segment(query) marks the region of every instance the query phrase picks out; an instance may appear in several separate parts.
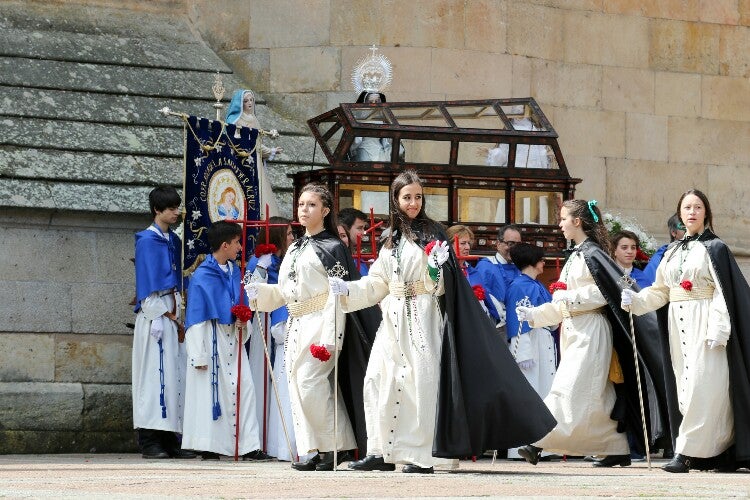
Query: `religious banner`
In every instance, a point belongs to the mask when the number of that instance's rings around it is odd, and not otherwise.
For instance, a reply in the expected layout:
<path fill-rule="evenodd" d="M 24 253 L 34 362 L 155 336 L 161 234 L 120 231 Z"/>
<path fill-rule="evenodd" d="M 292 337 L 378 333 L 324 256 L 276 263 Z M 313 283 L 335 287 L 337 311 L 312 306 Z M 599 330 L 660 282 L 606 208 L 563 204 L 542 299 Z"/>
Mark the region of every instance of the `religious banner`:
<path fill-rule="evenodd" d="M 260 160 L 258 130 L 223 123 L 189 115 L 186 119 L 184 186 L 185 214 L 183 240 L 183 271 L 188 276 L 202 261 L 201 255 L 212 253 L 205 234 L 212 223 L 219 220 L 260 220 L 258 166 Z M 258 229 L 248 227 L 245 247 L 248 257 L 253 252 Z"/>

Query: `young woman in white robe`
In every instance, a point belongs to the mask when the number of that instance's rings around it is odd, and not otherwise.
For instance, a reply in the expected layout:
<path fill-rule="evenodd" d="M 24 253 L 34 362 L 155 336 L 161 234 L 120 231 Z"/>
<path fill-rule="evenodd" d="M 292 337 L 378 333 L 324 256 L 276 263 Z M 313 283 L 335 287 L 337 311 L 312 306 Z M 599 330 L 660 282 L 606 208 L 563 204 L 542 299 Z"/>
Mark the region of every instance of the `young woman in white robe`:
<path fill-rule="evenodd" d="M 617 422 L 610 418 L 616 399 L 615 387 L 609 376 L 613 350 L 612 328 L 604 312 L 607 301 L 595 282 L 582 253 L 581 244 L 598 244 L 606 251 L 609 245 L 607 232 L 601 221 L 602 216 L 594 201 L 568 200 L 562 205 L 559 226 L 566 238 L 574 241 L 576 249 L 565 264 L 560 279 L 568 289 L 555 291 L 552 302 L 531 308 L 522 306 L 515 308 L 519 321 L 526 321 L 534 328 L 561 324 L 560 343 L 561 359 L 550 390 L 544 401 L 558 422 L 557 426 L 546 436 L 532 445 L 519 448 L 518 453 L 531 464 L 536 464 L 543 449 L 561 454 L 576 455 L 608 455 L 596 466 L 630 465 L 629 449 L 626 434 L 617 432 Z"/>
<path fill-rule="evenodd" d="M 424 243 L 446 238 L 440 225 L 430 220 L 424 212 L 422 186 L 414 171 L 406 171 L 395 179 L 391 187 L 392 202 L 396 205 L 396 216 L 392 215 L 390 236 L 366 276 L 357 281 L 347 283 L 348 296 L 342 297 L 342 307 L 349 312 L 380 303 L 383 313 L 383 321 L 375 339 L 365 377 L 364 396 L 367 425 L 367 456 L 349 466 L 356 470 L 395 470 L 395 464 L 405 464 L 403 472 L 432 473 L 435 466 L 454 466 L 454 460 L 432 457 L 436 417 L 442 334 L 442 318 L 437 297 L 443 294 L 443 281 L 437 269 L 448 259 L 447 243 L 434 245 L 430 255 L 426 255 Z M 430 268 L 427 259 L 432 259 Z"/>
<path fill-rule="evenodd" d="M 271 311 L 286 304 L 290 314 L 288 321 L 285 358 L 297 448 L 300 454 L 314 453 L 308 460 L 292 463 L 296 470 L 333 470 L 333 450 L 350 450 L 357 447 L 352 426 L 339 392 L 337 419 L 337 434 L 334 436 L 334 394 L 331 373 L 334 369 L 333 355 L 337 356 L 343 343 L 345 316 L 341 309 L 336 307 L 336 297 L 329 292 L 328 273 L 316 252 L 312 238 L 334 238 L 343 249 L 343 244 L 338 237 L 332 214 L 332 197 L 323 186 L 309 184 L 302 189 L 297 206 L 298 219 L 306 231 L 305 236 L 292 244 L 281 264 L 278 284 L 251 283 L 245 287 L 253 311 Z M 320 346 L 332 354 L 328 361 L 314 358 L 311 349 L 312 345 Z"/>
<path fill-rule="evenodd" d="M 668 304 L 669 350 L 676 383 L 678 404 L 682 420 L 676 440 L 674 458 L 662 468 L 668 472 L 687 473 L 697 459 L 714 457 L 726 451 L 734 442 L 735 426 L 730 389 L 730 373 L 726 347 L 731 334 L 736 335 L 742 332 L 733 332 L 725 296 L 710 255 L 702 240 L 711 235 L 712 216 L 708 198 L 699 190 L 690 190 L 680 197 L 677 208 L 680 218 L 686 229 L 686 237 L 668 248 L 657 269 L 655 284 L 636 293 L 630 290 L 623 291 L 622 306 L 637 315 L 658 309 Z"/>

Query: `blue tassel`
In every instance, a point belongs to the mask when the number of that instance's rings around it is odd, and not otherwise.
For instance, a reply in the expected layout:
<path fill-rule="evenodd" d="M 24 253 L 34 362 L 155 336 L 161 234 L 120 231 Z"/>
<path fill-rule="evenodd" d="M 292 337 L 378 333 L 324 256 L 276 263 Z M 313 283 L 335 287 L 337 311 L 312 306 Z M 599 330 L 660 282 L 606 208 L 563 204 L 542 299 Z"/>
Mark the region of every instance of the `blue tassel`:
<path fill-rule="evenodd" d="M 163 407 L 165 407 L 164 394 L 160 394 L 160 405 Z"/>
<path fill-rule="evenodd" d="M 221 410 L 220 406 L 218 402 L 216 402 L 213 407 L 213 420 L 218 420 L 218 419 L 221 415 Z"/>
<path fill-rule="evenodd" d="M 166 419 L 167 417 L 166 407 L 163 406 L 162 409 L 162 418 Z"/>

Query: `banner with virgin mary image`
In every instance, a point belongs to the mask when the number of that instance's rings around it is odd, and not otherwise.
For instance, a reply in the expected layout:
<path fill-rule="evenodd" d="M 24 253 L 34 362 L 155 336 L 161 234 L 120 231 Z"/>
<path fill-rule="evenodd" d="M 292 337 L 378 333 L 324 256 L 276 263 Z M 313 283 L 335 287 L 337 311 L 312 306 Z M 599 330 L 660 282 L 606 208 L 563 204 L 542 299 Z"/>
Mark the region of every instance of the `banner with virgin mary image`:
<path fill-rule="evenodd" d="M 185 275 L 189 275 L 202 260 L 201 255 L 212 253 L 205 234 L 212 223 L 221 220 L 256 220 L 260 219 L 258 166 L 260 158 L 258 147 L 258 130 L 191 116 L 186 119 L 184 185 L 185 213 L 183 240 L 183 270 Z M 258 230 L 248 226 L 245 248 L 248 256 L 252 254 Z"/>

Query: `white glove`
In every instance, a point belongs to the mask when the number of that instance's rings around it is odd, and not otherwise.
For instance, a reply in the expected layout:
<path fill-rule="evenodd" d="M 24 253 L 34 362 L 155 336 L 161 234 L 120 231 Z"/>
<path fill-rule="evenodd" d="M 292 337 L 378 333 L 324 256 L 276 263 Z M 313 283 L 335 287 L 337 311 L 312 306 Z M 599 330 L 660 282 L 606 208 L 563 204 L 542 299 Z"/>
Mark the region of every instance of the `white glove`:
<path fill-rule="evenodd" d="M 706 341 L 706 345 L 709 349 L 713 349 L 724 346 L 725 345 L 716 340 L 707 339 Z"/>
<path fill-rule="evenodd" d="M 263 255 L 259 257 L 257 262 L 257 266 L 262 268 L 265 269 L 269 269 L 271 266 L 273 261 L 272 259 L 272 255 L 274 254 L 269 253 Z"/>
<path fill-rule="evenodd" d="M 331 287 L 331 293 L 338 296 L 341 295 L 348 295 L 348 287 L 346 282 L 340 278 L 336 277 L 330 277 L 328 278 L 330 289 Z"/>
<path fill-rule="evenodd" d="M 156 340 L 160 340 L 162 337 L 164 329 L 163 322 L 163 316 L 160 316 L 152 320 L 150 328 L 150 335 L 156 339 Z"/>
<path fill-rule="evenodd" d="M 244 286 L 244 288 L 249 302 L 251 302 L 257 299 L 259 293 L 258 290 L 257 284 L 252 282 Z"/>
<path fill-rule="evenodd" d="M 631 289 L 627 288 L 622 290 L 621 297 L 621 308 L 627 310 L 631 306 L 633 301 L 633 297 L 636 293 Z"/>
<path fill-rule="evenodd" d="M 535 365 L 535 361 L 533 359 L 529 359 L 527 360 L 521 361 L 517 363 L 520 369 L 523 370 L 530 370 Z"/>
<path fill-rule="evenodd" d="M 532 322 L 532 314 L 533 308 L 521 306 L 518 306 L 515 311 L 519 322 Z"/>
<path fill-rule="evenodd" d="M 428 266 L 435 268 L 439 267 L 447 261 L 449 256 L 449 249 L 447 241 L 440 241 L 434 245 L 430 252 L 428 256 Z"/>
<path fill-rule="evenodd" d="M 552 302 L 554 303 L 567 301 L 568 297 L 567 290 L 555 290 L 555 291 L 552 296 Z"/>

